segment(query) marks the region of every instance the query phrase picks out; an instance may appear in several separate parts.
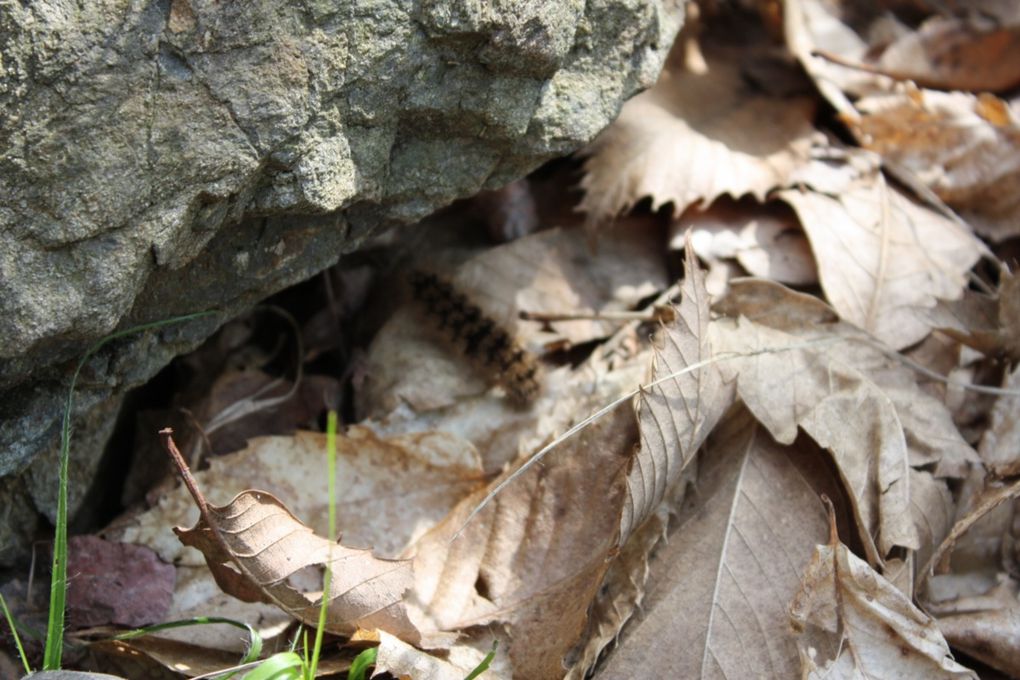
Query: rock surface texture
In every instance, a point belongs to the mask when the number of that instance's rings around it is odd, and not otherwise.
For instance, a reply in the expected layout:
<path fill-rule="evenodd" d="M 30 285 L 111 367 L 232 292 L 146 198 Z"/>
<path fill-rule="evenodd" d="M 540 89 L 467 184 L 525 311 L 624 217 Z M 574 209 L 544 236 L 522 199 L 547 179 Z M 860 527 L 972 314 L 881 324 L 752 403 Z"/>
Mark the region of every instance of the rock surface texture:
<path fill-rule="evenodd" d="M 216 316 L 112 344 L 86 366 L 77 400 L 77 419 L 111 418 L 110 400 L 152 376 L 174 356 L 195 346 L 227 318 L 258 300 L 329 265 L 382 226 L 410 222 L 457 198 L 507 183 L 549 158 L 574 151 L 612 120 L 625 99 L 653 82 L 683 16 L 673 0 L 332 0 L 223 2 L 216 0 L 40 0 L 0 5 L 0 418 L 0 484 L 9 498 L 27 494 L 43 514 L 51 514 L 53 458 L 38 454 L 54 448 L 64 394 L 75 359 L 91 343 L 116 329 L 197 310 L 216 309 Z M 73 450 L 82 470 L 94 469 L 103 436 Z M 0 527 L 0 563 L 19 550 L 8 516 Z"/>

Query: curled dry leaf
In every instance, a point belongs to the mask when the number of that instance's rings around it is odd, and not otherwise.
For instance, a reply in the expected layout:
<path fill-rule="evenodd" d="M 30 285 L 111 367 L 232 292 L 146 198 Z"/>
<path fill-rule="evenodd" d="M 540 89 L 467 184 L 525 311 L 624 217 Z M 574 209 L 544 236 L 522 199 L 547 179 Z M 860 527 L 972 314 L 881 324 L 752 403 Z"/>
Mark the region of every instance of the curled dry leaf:
<path fill-rule="evenodd" d="M 348 544 L 373 547 L 381 556 L 394 557 L 438 521 L 463 497 L 483 484 L 484 473 L 478 453 L 470 443 L 453 433 L 421 429 L 417 432 L 387 436 L 368 426 L 352 426 L 336 437 L 337 451 L 336 491 L 338 525 Z M 252 440 L 244 450 L 209 460 L 209 467 L 192 474 L 210 503 L 225 505 L 242 489 L 263 489 L 282 501 L 294 514 L 303 518 L 316 532 L 325 535 L 327 528 L 328 500 L 323 469 L 326 446 L 326 434 L 302 431 L 290 436 L 262 437 Z M 200 555 L 184 547 L 166 531 L 166 527 L 194 524 L 200 515 L 184 486 L 168 490 L 149 511 L 121 519 L 104 533 L 105 537 L 151 546 L 166 562 L 192 566 L 204 564 Z"/>
<path fill-rule="evenodd" d="M 694 72 L 676 63 L 652 89 L 628 101 L 617 120 L 595 140 L 589 149 L 582 186 L 586 194 L 579 207 L 595 222 L 602 222 L 625 211 L 644 197 L 651 197 L 653 209 L 671 202 L 677 214 L 694 204 L 708 205 L 722 194 L 737 198 L 749 194 L 763 201 L 768 191 L 786 184 L 792 171 L 806 159 L 814 132 L 811 122 L 815 103 L 808 97 L 775 98 L 754 92 L 741 78 L 737 52 L 708 53 L 707 70 Z"/>
<path fill-rule="evenodd" d="M 717 310 L 729 316 L 711 325 L 711 340 L 716 352 L 736 352 L 737 356 L 719 364 L 724 379 L 736 380 L 737 392 L 746 405 L 781 444 L 793 443 L 799 427 L 831 452 L 851 498 L 869 560 L 877 564 L 897 545 L 914 549 L 922 547 L 911 506 L 920 500 L 911 493 L 912 468 L 933 464 L 945 474 L 960 474 L 977 456 L 960 437 L 944 404 L 919 388 L 914 373 L 890 359 L 853 328 L 836 320 L 832 310 L 816 299 L 769 282 L 746 280 L 734 282 L 730 294 L 717 305 Z M 942 497 L 937 494 L 925 495 L 932 502 Z M 916 515 L 921 522 L 930 509 Z"/>
<path fill-rule="evenodd" d="M 1020 637 L 1020 587 L 1013 577 L 1001 574 L 997 583 L 990 590 L 975 596 L 964 596 L 929 607 L 936 617 L 940 630 L 954 647 L 1012 677 L 1020 676 L 1020 647 L 1016 642 Z"/>
<path fill-rule="evenodd" d="M 790 606 L 790 616 L 794 625 L 802 633 L 799 641 L 803 678 L 975 678 L 976 674 L 956 662 L 951 655 L 949 647 L 932 618 L 913 605 L 901 592 L 839 541 L 831 509 L 829 544 L 818 545 L 807 569 L 800 589 Z"/>
<path fill-rule="evenodd" d="M 652 387 L 642 390 L 637 408 L 641 437 L 641 447 L 627 476 L 627 497 L 620 523 L 621 541 L 625 541 L 632 531 L 643 522 L 662 500 L 668 488 L 672 486 L 733 400 L 732 386 L 723 384 L 718 367 L 709 361 L 713 354 L 709 338 L 710 305 L 704 274 L 698 266 L 692 245 L 689 240 L 685 252 L 686 275 L 681 287 L 682 300 L 677 310 L 677 320 L 661 334 L 662 347 L 655 352 L 652 369 Z M 678 375 L 672 375 L 686 369 L 693 369 Z"/>
<path fill-rule="evenodd" d="M 278 499 L 264 492 L 246 490 L 225 507 L 210 506 L 206 514 L 193 529 L 174 529 L 182 542 L 202 551 L 217 582 L 224 591 L 242 600 L 272 602 L 305 624 L 318 625 L 322 580 L 327 565 L 332 570 L 326 621 L 326 629 L 337 634 L 350 634 L 358 628 L 388 630 L 406 639 L 418 640 L 418 633 L 408 620 L 401 601 L 413 582 L 412 566 L 409 561 L 378 559 L 369 551 L 348 548 L 316 535 L 289 512 Z M 300 573 L 309 567 L 310 573 Z"/>
<path fill-rule="evenodd" d="M 409 620 L 401 601 L 413 580 L 411 562 L 404 560 L 385 560 L 373 556 L 369 550 L 352 549 L 316 535 L 270 493 L 249 490 L 241 493 L 225 506 L 211 506 L 201 493 L 174 442 L 169 429 L 161 432 L 166 447 L 200 511 L 200 519 L 193 529 L 174 528 L 182 543 L 201 550 L 220 589 L 244 601 L 273 603 L 307 625 L 317 625 L 322 598 L 327 598 L 326 630 L 340 634 L 350 634 L 359 627 L 385 629 L 413 641 L 421 637 Z M 322 592 L 321 586 L 327 567 L 332 574 L 328 593 Z"/>
<path fill-rule="evenodd" d="M 778 195 L 795 209 L 811 243 L 825 295 L 841 316 L 897 350 L 923 339 L 931 330 L 929 313 L 939 300 L 959 299 L 967 283 L 967 273 L 980 256 L 981 246 L 975 237 L 958 224 L 914 202 L 885 181 L 874 158 L 864 152 L 847 152 L 845 156 L 830 161 L 816 160 L 802 170 L 801 177 L 807 188 L 785 190 Z"/>
<path fill-rule="evenodd" d="M 823 453 L 804 439 L 793 446 L 779 446 L 745 409 L 731 412 L 713 433 L 704 448 L 695 483 L 682 508 L 671 508 L 679 514 L 668 540 L 651 558 L 646 603 L 598 672 L 595 678 L 650 677 L 691 678 L 796 677 L 798 668 L 798 653 L 787 623 L 787 605 L 795 593 L 814 544 L 825 537 L 824 509 L 818 498 L 818 475 L 824 475 Z"/>

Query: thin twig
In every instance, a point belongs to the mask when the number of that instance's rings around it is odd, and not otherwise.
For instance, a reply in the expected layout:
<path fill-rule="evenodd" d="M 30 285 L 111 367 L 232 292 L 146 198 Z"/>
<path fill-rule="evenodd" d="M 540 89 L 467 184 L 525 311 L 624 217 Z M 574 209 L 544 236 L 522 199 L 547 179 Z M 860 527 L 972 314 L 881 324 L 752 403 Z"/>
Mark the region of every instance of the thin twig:
<path fill-rule="evenodd" d="M 168 427 L 158 431 L 164 448 L 177 468 L 179 473 L 200 511 L 202 518 L 215 533 L 215 527 L 209 509 L 208 503 L 197 484 L 186 461 L 176 445 L 172 437 L 173 429 Z"/>

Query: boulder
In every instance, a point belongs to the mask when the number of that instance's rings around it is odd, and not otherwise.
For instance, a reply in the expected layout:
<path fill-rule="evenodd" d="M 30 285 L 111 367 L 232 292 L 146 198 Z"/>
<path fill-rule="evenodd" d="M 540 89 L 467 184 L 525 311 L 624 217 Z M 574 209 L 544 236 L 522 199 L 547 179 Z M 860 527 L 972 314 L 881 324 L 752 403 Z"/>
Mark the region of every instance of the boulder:
<path fill-rule="evenodd" d="M 151 377 L 173 357 L 196 346 L 226 320 L 268 295 L 328 267 L 383 227 L 414 221 L 458 198 L 506 184 L 550 158 L 577 150 L 613 119 L 625 99 L 653 83 L 683 17 L 677 0 L 331 0 L 222 2 L 218 0 L 94 0 L 41 0 L 0 6 L 0 454 L 0 478 L 23 474 L 41 452 L 53 452 L 70 374 L 86 347 L 115 330 L 200 310 L 216 310 L 213 316 L 119 340 L 101 351 L 84 367 L 74 415 L 96 436 L 110 429 L 96 420 L 113 418 L 110 401 Z M 33 468 L 24 488 L 44 515 L 52 516 L 53 493 L 42 492 L 56 480 L 51 455 Z M 82 471 L 94 470 L 104 439 L 93 435 L 72 449 Z"/>

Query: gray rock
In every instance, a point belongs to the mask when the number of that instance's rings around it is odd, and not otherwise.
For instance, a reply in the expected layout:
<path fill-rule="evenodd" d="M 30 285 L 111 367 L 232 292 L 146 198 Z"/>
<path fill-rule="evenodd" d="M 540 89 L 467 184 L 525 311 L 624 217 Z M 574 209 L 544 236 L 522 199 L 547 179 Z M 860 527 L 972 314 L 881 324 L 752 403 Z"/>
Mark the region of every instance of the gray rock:
<path fill-rule="evenodd" d="M 149 378 L 177 354 L 194 347 L 223 321 L 268 295 L 325 268 L 381 227 L 414 221 L 452 200 L 507 183 L 552 157 L 577 150 L 613 118 L 626 98 L 653 82 L 683 16 L 676 0 L 385 0 L 222 3 L 214 0 L 41 1 L 0 4 L 0 430 L 0 477 L 20 473 L 38 453 L 52 447 L 73 362 L 89 344 L 116 329 L 198 310 L 215 309 L 216 316 L 113 343 L 87 365 L 77 402 L 79 415 Z M 33 475 L 34 497 L 49 515 L 38 489 L 53 481 Z"/>

